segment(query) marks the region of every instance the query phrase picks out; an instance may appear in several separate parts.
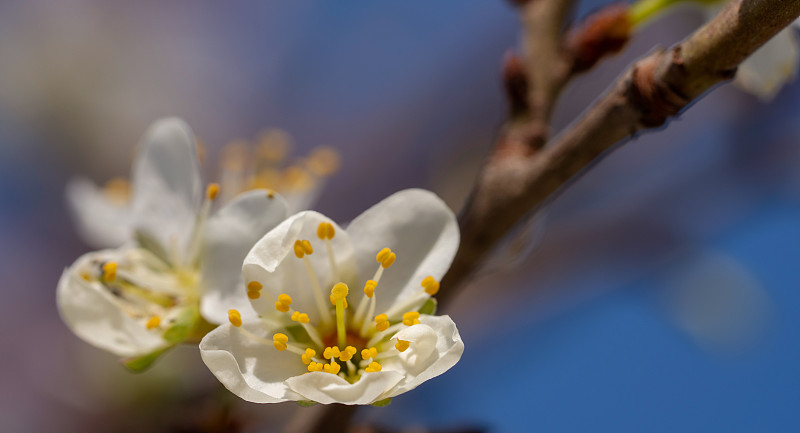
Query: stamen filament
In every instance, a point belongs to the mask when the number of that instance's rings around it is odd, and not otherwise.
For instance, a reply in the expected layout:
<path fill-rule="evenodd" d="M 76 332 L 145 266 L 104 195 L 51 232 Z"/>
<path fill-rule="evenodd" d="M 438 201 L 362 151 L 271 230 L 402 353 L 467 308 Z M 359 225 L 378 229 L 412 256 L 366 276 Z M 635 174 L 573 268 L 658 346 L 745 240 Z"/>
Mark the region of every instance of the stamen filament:
<path fill-rule="evenodd" d="M 313 269 L 313 267 L 308 257 L 304 256 L 303 259 L 304 263 L 314 294 L 315 299 L 323 325 L 328 326 L 331 322 L 330 312 L 325 303 L 320 283 Z"/>
<path fill-rule="evenodd" d="M 338 342 L 339 348 L 344 351 L 346 344 L 345 312 L 344 305 L 346 297 L 349 293 L 349 289 L 345 283 L 337 283 L 332 287 L 330 299 L 335 302 L 336 310 L 336 318 Z"/>
<path fill-rule="evenodd" d="M 382 340 L 388 335 L 392 335 L 401 329 L 405 326 L 403 323 L 398 323 L 392 326 L 383 331 L 376 332 L 376 334 L 368 341 L 367 346 L 369 347 L 374 346 Z"/>
<path fill-rule="evenodd" d="M 339 280 L 339 275 L 338 268 L 336 262 L 332 245 L 330 239 L 325 239 L 326 249 L 330 263 L 331 273 L 334 281 Z"/>

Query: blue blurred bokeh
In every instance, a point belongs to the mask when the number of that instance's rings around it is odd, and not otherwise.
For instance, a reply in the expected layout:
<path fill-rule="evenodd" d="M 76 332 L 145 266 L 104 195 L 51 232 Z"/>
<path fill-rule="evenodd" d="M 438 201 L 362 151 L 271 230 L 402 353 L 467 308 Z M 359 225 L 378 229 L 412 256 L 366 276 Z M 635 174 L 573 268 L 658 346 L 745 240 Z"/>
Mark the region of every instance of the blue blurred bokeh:
<path fill-rule="evenodd" d="M 330 181 L 316 208 L 343 222 L 397 189 L 413 186 L 432 188 L 457 210 L 506 111 L 498 76 L 504 53 L 517 46 L 518 19 L 504 1 L 462 0 L 336 3 L 307 0 L 288 2 L 138 1 L 0 1 L 0 276 L 0 342 L 4 359 L 0 371 L 0 423 L 6 432 L 120 430 L 119 418 L 155 413 L 153 392 L 204 392 L 213 380 L 189 347 L 142 376 L 130 376 L 111 356 L 90 347 L 66 331 L 55 308 L 55 286 L 62 269 L 90 248 L 79 240 L 65 209 L 63 191 L 66 180 L 82 174 L 101 182 L 127 173 L 134 144 L 150 122 L 167 114 L 184 117 L 209 147 L 208 180 L 216 176 L 213 160 L 226 141 L 253 137 L 265 127 L 282 127 L 294 137 L 299 155 L 322 143 L 341 150 L 343 170 Z M 768 105 L 723 84 L 663 130 L 640 135 L 595 166 L 545 210 L 532 253 L 522 258 L 499 252 L 494 266 L 481 272 L 450 308 L 468 348 L 454 370 L 397 399 L 386 409 L 363 409 L 358 419 L 400 428 L 479 425 L 496 432 L 662 431 L 791 432 L 800 430 L 796 409 L 800 396 L 800 296 L 797 260 L 800 255 L 800 85 L 790 85 Z M 701 23 L 700 15 L 683 10 L 639 33 L 623 54 L 575 81 L 567 90 L 554 118 L 557 129 L 566 127 L 628 64 L 657 45 L 671 45 Z M 275 430 L 287 417 L 278 409 L 242 403 L 253 431 Z M 583 2 L 579 15 L 602 4 Z M 178 365 L 187 370 L 184 377 L 174 377 Z"/>

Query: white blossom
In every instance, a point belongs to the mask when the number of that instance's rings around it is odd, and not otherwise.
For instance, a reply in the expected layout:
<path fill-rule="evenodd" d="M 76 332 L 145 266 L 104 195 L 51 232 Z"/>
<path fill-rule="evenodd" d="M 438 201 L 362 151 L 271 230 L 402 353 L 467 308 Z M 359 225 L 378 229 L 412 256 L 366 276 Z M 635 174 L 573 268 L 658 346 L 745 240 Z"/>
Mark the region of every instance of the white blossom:
<path fill-rule="evenodd" d="M 287 216 L 286 204 L 281 197 L 265 190 L 253 190 L 237 196 L 216 212 L 211 212 L 220 187 L 211 183 L 203 197 L 194 142 L 191 131 L 182 120 L 164 119 L 155 123 L 145 134 L 133 166 L 131 196 L 123 217 L 131 230 L 114 232 L 127 234 L 122 247 L 92 252 L 84 255 L 64 271 L 58 285 L 57 304 L 63 320 L 74 333 L 92 345 L 126 358 L 145 357 L 149 363 L 162 351 L 189 338 L 198 338 L 214 324 L 228 321 L 223 306 L 235 306 L 254 316 L 244 292 L 240 268 L 244 256 L 256 241 Z M 108 219 L 110 228 L 114 222 L 111 212 L 100 216 Z M 86 209 L 104 212 L 102 206 Z"/>
<path fill-rule="evenodd" d="M 454 215 L 436 195 L 422 190 L 406 190 L 394 194 L 360 215 L 344 230 L 326 216 L 310 211 L 296 214 L 265 235 L 245 257 L 243 272 L 252 306 L 260 314 L 257 320 L 242 319 L 237 309 L 229 309 L 230 323 L 224 324 L 205 336 L 200 345 L 202 358 L 214 375 L 231 391 L 247 401 L 265 403 L 300 400 L 322 403 L 367 404 L 378 402 L 413 389 L 423 382 L 445 372 L 459 360 L 463 351 L 463 343 L 453 322 L 448 316 L 434 316 L 435 303 L 431 297 L 437 293 L 441 279 L 452 261 L 459 243 L 459 231 Z"/>

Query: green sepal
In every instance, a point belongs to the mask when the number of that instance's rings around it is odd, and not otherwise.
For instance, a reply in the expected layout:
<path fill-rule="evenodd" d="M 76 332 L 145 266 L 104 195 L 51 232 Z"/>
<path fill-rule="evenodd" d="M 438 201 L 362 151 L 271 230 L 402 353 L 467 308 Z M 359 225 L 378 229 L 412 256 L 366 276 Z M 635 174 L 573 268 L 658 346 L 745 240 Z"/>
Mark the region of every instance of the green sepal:
<path fill-rule="evenodd" d="M 438 304 L 435 298 L 429 298 L 420 308 L 418 311 L 420 314 L 431 315 L 435 315 Z"/>
<path fill-rule="evenodd" d="M 384 407 L 388 406 L 391 402 L 392 401 L 392 397 L 390 397 L 385 399 L 376 401 L 370 404 L 373 406 L 376 407 Z"/>
<path fill-rule="evenodd" d="M 317 404 L 318 403 L 313 401 L 307 400 L 299 400 L 295 402 L 302 407 L 309 407 L 313 406 Z"/>
<path fill-rule="evenodd" d="M 182 342 L 190 336 L 198 321 L 199 317 L 199 310 L 195 307 L 187 307 L 179 314 L 171 325 L 162 335 L 163 339 L 169 343 L 173 344 L 177 344 Z"/>
<path fill-rule="evenodd" d="M 131 372 L 138 373 L 142 372 L 151 366 L 154 362 L 157 359 L 167 351 L 173 347 L 169 346 L 170 347 L 163 348 L 142 356 L 138 357 L 122 359 L 121 361 L 122 365 L 131 371 Z"/>

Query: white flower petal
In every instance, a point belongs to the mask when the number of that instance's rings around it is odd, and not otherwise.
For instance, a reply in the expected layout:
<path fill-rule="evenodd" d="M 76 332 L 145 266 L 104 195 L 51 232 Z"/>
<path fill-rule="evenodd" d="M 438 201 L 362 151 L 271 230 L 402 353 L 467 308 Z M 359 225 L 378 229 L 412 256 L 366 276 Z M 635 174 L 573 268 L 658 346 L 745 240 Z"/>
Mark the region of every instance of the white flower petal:
<path fill-rule="evenodd" d="M 405 328 L 398 332 L 393 338 L 407 341 L 411 343 L 408 349 L 401 353 L 399 357 L 390 359 L 383 363 L 384 370 L 391 370 L 404 372 L 404 380 L 395 388 L 381 398 L 393 397 L 413 389 L 428 380 L 444 373 L 457 363 L 463 353 L 464 346 L 454 322 L 447 316 L 434 316 L 422 315 L 420 318 L 421 324 Z"/>
<path fill-rule="evenodd" d="M 130 209 L 127 204 L 120 204 L 108 199 L 106 193 L 92 182 L 84 178 L 70 180 L 66 187 L 66 193 L 67 203 L 82 239 L 89 244 L 98 248 L 118 247 L 127 241 L 131 237 Z"/>
<path fill-rule="evenodd" d="M 160 332 L 147 330 L 142 319 L 133 319 L 121 309 L 113 296 L 98 283 L 91 283 L 83 279 L 78 273 L 78 269 L 89 263 L 103 263 L 110 260 L 118 260 L 123 253 L 118 250 L 105 250 L 86 254 L 78 259 L 73 266 L 65 270 L 60 279 L 57 290 L 57 303 L 62 319 L 73 332 L 88 343 L 122 357 L 132 357 L 144 355 L 169 345 L 162 337 Z"/>
<path fill-rule="evenodd" d="M 195 152 L 195 141 L 190 129 L 181 119 L 167 118 L 155 122 L 146 132 L 138 150 L 132 173 L 132 216 L 135 229 L 156 240 L 165 251 L 177 250 L 185 252 L 192 233 L 200 198 L 201 188 L 197 158 Z"/>
<path fill-rule="evenodd" d="M 331 286 L 340 281 L 351 285 L 351 290 L 360 290 L 352 286 L 355 282 L 354 274 L 353 247 L 348 234 L 328 217 L 313 211 L 305 211 L 290 217 L 258 241 L 244 259 L 243 274 L 245 281 L 259 281 L 263 286 L 262 297 L 251 302 L 258 314 L 267 315 L 275 311 L 274 303 L 280 293 L 288 293 L 293 299 L 292 308 L 309 315 L 312 324 L 318 324 L 320 316 L 310 278 L 305 268 L 304 260 L 296 257 L 293 248 L 296 240 L 309 240 L 315 252 L 309 256 L 314 272 L 320 283 L 326 308 L 331 308 L 329 298 Z M 331 241 L 336 261 L 338 275 L 334 277 L 324 242 L 317 237 L 317 229 L 320 222 L 328 222 L 333 224 L 336 231 L 335 237 Z"/>
<path fill-rule="evenodd" d="M 358 381 L 352 384 L 337 375 L 321 372 L 315 372 L 293 377 L 287 380 L 288 385 L 295 391 L 309 400 L 324 404 L 338 403 L 350 405 L 369 404 L 377 400 L 403 379 L 403 375 L 395 371 L 382 371 L 370 373 L 364 373 Z"/>
<path fill-rule="evenodd" d="M 287 387 L 285 380 L 290 377 L 302 374 L 307 371 L 299 356 L 287 351 L 279 352 L 270 344 L 272 332 L 268 330 L 259 322 L 242 324 L 242 328 L 236 328 L 229 323 L 222 325 L 209 333 L 203 338 L 199 346 L 202 359 L 211 371 L 226 388 L 244 400 L 259 403 L 272 403 L 290 400 L 298 400 L 303 399 Z"/>
<path fill-rule="evenodd" d="M 739 65 L 734 84 L 746 91 L 758 97 L 763 101 L 769 101 L 774 98 L 783 85 L 793 80 L 796 76 L 798 64 L 798 48 L 794 28 L 790 26 L 780 32 Z"/>
<path fill-rule="evenodd" d="M 356 261 L 360 275 L 369 277 L 377 270 L 376 253 L 387 246 L 397 254 L 396 262 L 385 271 L 376 291 L 376 312 L 384 312 L 393 304 L 419 291 L 421 281 L 429 275 L 440 281 L 453 260 L 458 247 L 460 236 L 455 215 L 440 198 L 431 192 L 418 189 L 410 189 L 395 193 L 358 216 L 347 228 L 356 250 Z"/>
<path fill-rule="evenodd" d="M 204 247 L 202 265 L 202 283 L 205 288 L 201 302 L 201 314 L 211 323 L 223 323 L 228 320 L 227 311 L 232 308 L 239 310 L 245 320 L 256 317 L 247 297 L 241 271 L 242 261 L 255 242 L 287 217 L 287 205 L 279 195 L 269 197 L 266 190 L 253 190 L 239 195 L 208 220 L 204 227 Z"/>

